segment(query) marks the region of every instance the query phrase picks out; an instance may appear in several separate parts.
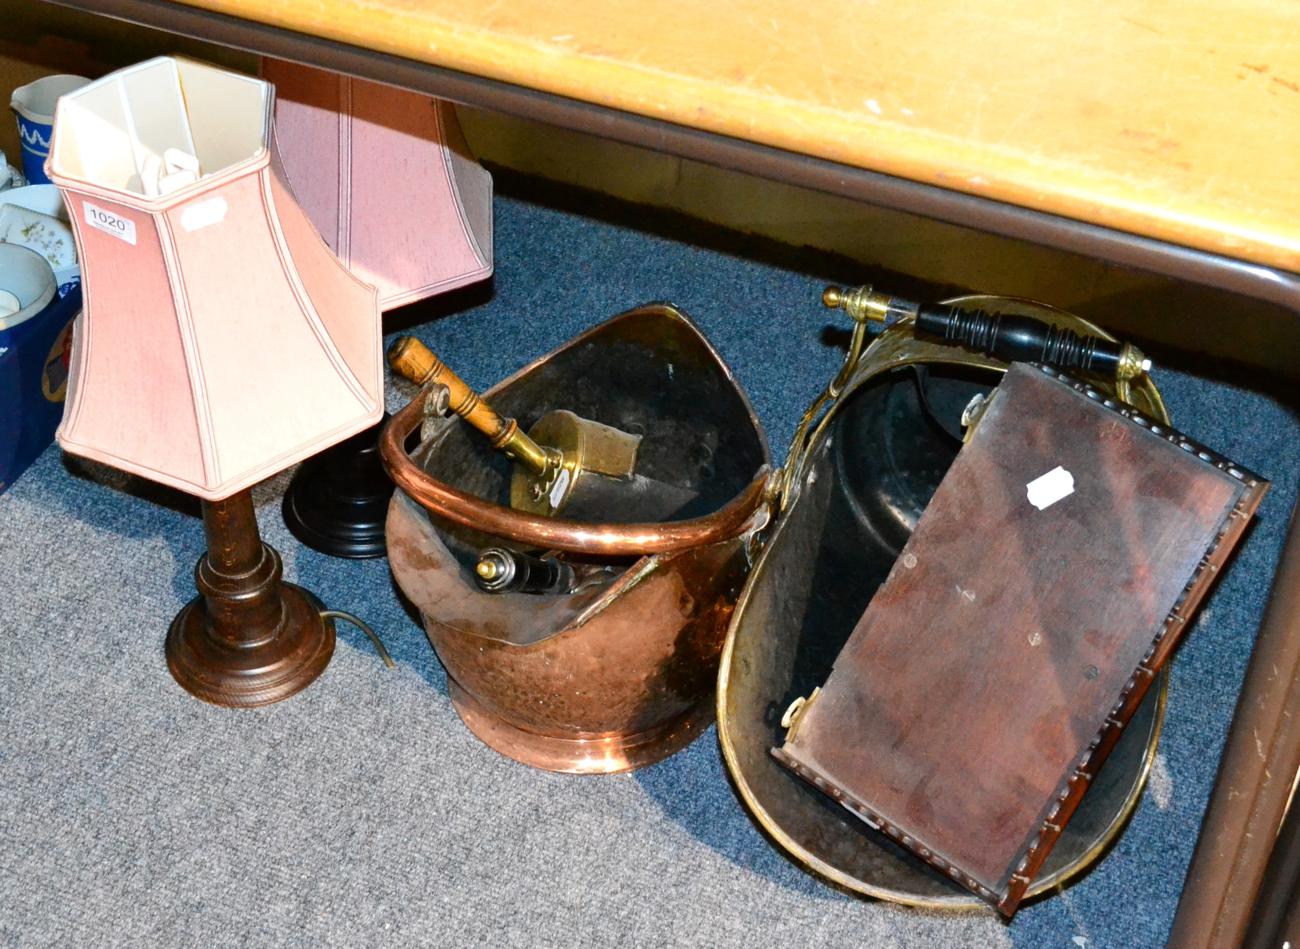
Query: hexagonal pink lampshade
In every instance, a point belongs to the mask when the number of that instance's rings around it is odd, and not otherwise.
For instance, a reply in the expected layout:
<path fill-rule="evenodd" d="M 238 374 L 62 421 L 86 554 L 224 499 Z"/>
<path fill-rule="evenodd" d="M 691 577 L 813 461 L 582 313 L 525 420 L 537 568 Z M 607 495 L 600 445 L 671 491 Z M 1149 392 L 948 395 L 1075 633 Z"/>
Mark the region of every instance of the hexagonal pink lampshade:
<path fill-rule="evenodd" d="M 492 182 L 489 173 L 475 161 L 463 139 L 452 104 L 409 91 L 280 60 L 263 59 L 261 75 L 275 84 L 277 144 L 291 188 L 326 242 L 358 276 L 379 288 L 381 307 L 386 310 L 487 278 L 492 272 Z"/>
<path fill-rule="evenodd" d="M 65 449 L 212 500 L 222 499 L 377 422 L 382 413 L 382 353 L 377 292 L 349 272 L 326 247 L 277 168 L 272 127 L 274 91 L 268 82 L 185 60 L 163 57 L 120 70 L 59 100 L 49 170 L 67 201 L 83 268 L 85 307 L 76 329 L 67 401 L 58 439 Z"/>

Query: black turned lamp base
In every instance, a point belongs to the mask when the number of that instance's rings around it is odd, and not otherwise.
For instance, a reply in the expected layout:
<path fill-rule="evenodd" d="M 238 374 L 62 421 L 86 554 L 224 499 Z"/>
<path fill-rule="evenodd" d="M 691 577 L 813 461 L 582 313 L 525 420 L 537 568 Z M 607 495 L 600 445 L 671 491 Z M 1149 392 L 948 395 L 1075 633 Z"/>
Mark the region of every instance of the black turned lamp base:
<path fill-rule="evenodd" d="M 220 706 L 248 708 L 271 704 L 300 692 L 324 671 L 335 649 L 334 621 L 321 616 L 323 606 L 314 595 L 300 587 L 282 582 L 282 564 L 277 551 L 259 541 L 250 493 L 245 491 L 225 501 L 203 503 L 209 551 L 200 559 L 194 574 L 200 595 L 185 606 L 170 626 L 165 649 L 169 669 L 178 683 L 195 697 Z"/>
<path fill-rule="evenodd" d="M 389 503 L 394 487 L 383 469 L 378 450 L 379 433 L 387 419 L 386 415 L 378 425 L 359 433 L 303 463 L 287 488 L 282 507 L 284 521 L 295 537 L 308 547 L 331 556 L 353 559 L 377 558 L 385 555 L 385 525 Z"/>

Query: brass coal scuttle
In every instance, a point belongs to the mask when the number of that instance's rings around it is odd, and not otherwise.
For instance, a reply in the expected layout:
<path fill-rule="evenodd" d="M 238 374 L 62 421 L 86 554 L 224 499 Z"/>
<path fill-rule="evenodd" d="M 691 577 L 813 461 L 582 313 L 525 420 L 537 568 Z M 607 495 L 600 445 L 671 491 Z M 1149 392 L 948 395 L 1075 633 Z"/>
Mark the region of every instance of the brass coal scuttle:
<path fill-rule="evenodd" d="M 890 570 L 963 442 L 962 419 L 971 403 L 994 388 L 1008 364 L 978 353 L 916 336 L 909 320 L 890 325 L 866 347 L 861 325 L 842 372 L 804 417 L 782 475 L 779 511 L 731 619 L 718 680 L 718 732 L 726 764 L 741 799 L 767 834 L 792 858 L 837 885 L 870 896 L 920 906 L 958 908 L 982 906 L 983 902 L 918 858 L 868 828 L 850 812 L 783 768 L 770 754 L 787 733 L 781 719 L 793 700 L 823 684 L 855 625 Z M 1165 708 L 1167 670 L 1151 689 L 1031 888 L 1031 894 L 1047 891 L 1088 867 L 1120 832 L 1142 793 L 1154 756 Z M 945 303 L 1031 317 L 1073 332 L 1113 340 L 1100 328 L 1072 314 L 1034 302 L 1004 297 L 966 296 Z M 1154 418 L 1169 421 L 1158 390 L 1143 371 L 1131 380 L 1093 382 Z"/>

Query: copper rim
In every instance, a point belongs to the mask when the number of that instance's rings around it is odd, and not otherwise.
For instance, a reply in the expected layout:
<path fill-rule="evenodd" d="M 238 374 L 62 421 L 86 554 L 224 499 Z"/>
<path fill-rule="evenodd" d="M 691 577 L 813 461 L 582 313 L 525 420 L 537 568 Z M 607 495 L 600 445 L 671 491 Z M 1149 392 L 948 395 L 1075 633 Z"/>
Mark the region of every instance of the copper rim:
<path fill-rule="evenodd" d="M 381 434 L 380 450 L 384 465 L 395 484 L 428 511 L 456 524 L 545 549 L 600 556 L 634 556 L 681 551 L 729 540 L 744 532 L 764 501 L 771 469 L 763 465 L 748 486 L 723 507 L 708 515 L 694 519 L 659 523 L 589 523 L 544 517 L 519 511 L 463 492 L 428 475 L 404 451 L 405 440 L 423 421 L 423 398 L 418 396 L 392 418 Z"/>

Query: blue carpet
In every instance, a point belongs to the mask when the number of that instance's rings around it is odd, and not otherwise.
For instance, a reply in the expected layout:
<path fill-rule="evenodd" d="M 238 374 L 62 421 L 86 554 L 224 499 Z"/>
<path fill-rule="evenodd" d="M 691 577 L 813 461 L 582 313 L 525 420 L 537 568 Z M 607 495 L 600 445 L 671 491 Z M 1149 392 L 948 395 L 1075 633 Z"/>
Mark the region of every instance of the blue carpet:
<path fill-rule="evenodd" d="M 386 671 L 364 638 L 342 626 L 336 658 L 320 681 L 289 702 L 251 713 L 214 709 L 188 698 L 168 676 L 161 649 L 167 623 L 192 593 L 190 569 L 202 550 L 202 530 L 187 499 L 48 451 L 0 502 L 0 945 L 604 945 L 1157 946 L 1168 932 L 1296 492 L 1300 426 L 1291 410 L 1241 380 L 1200 378 L 1160 366 L 1155 376 L 1179 428 L 1274 481 L 1250 534 L 1175 659 L 1168 715 L 1153 780 L 1128 830 L 1096 868 L 1060 895 L 1027 906 L 1009 926 L 987 913 L 943 914 L 866 901 L 835 891 L 788 861 L 759 834 L 728 785 L 713 732 L 661 765 L 624 777 L 576 778 L 539 773 L 497 756 L 468 735 L 449 706 L 444 675 L 418 626 L 397 602 L 385 561 L 338 562 L 301 548 L 278 520 L 283 475 L 256 490 L 263 534 L 284 555 L 287 576 L 377 626 L 399 665 Z M 817 295 L 829 277 L 808 254 L 771 252 L 686 224 L 676 241 L 614 219 L 515 198 L 497 202 L 495 289 L 395 314 L 390 330 L 469 303 L 415 329 L 471 384 L 485 387 L 607 316 L 651 299 L 675 301 L 692 315 L 737 373 L 781 458 L 800 414 L 841 363 Z"/>

